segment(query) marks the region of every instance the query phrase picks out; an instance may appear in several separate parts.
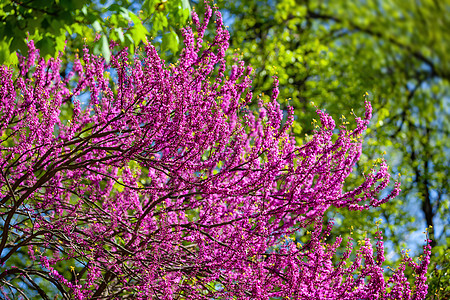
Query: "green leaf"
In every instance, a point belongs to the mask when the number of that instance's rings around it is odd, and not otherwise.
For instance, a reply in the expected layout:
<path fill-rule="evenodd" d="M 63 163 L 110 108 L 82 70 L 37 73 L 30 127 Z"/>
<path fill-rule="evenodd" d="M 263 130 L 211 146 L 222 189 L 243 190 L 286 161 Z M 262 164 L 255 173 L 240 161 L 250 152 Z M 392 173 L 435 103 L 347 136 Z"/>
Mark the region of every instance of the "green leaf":
<path fill-rule="evenodd" d="M 113 4 L 112 4 L 106 9 L 109 11 L 114 11 L 119 12 L 121 10 L 121 6 L 115 3 Z"/>
<path fill-rule="evenodd" d="M 3 40 L 0 40 L 0 61 L 7 65 L 16 65 L 18 62 L 18 58 L 16 52 L 12 52 L 12 54 L 9 50 L 9 46 L 10 42 L 11 41 L 7 42 Z"/>
<path fill-rule="evenodd" d="M 124 36 L 123 32 L 121 28 L 115 28 L 114 30 L 117 34 L 118 37 L 121 43 L 122 42 L 123 44 L 124 40 Z"/>
<path fill-rule="evenodd" d="M 94 30 L 98 32 L 102 31 L 102 28 L 98 20 L 97 20 L 93 22 L 92 26 Z"/>
<path fill-rule="evenodd" d="M 177 52 L 178 50 L 179 43 L 179 39 L 177 35 L 174 31 L 171 30 L 171 31 L 164 34 L 162 38 L 162 43 L 161 48 L 162 46 L 163 51 L 168 50 L 170 50 L 173 54 Z"/>
<path fill-rule="evenodd" d="M 145 43 L 147 35 L 149 34 L 147 29 L 143 26 L 141 20 L 133 13 L 129 11 L 129 15 L 134 24 L 134 26 L 130 29 L 133 39 L 137 46 L 141 41 L 144 41 Z"/>
<path fill-rule="evenodd" d="M 102 44 L 101 51 L 102 55 L 105 59 L 106 63 L 108 63 L 110 62 L 111 52 L 109 48 L 109 45 L 107 37 L 104 34 L 101 39 L 102 40 Z"/>
<path fill-rule="evenodd" d="M 152 15 L 154 13 L 155 9 L 155 5 L 156 1 L 152 0 L 146 0 L 146 1 L 143 6 L 147 8 L 149 15 Z"/>
<path fill-rule="evenodd" d="M 191 11 L 190 1 L 188 0 L 182 0 L 182 9 L 187 9 L 190 13 Z"/>
<path fill-rule="evenodd" d="M 66 46 L 66 40 L 65 35 L 60 35 L 55 39 L 56 49 L 55 47 L 55 52 L 63 51 Z"/>
<path fill-rule="evenodd" d="M 55 44 L 51 37 L 45 37 L 36 43 L 36 48 L 40 49 L 40 54 L 47 59 L 55 54 Z"/>

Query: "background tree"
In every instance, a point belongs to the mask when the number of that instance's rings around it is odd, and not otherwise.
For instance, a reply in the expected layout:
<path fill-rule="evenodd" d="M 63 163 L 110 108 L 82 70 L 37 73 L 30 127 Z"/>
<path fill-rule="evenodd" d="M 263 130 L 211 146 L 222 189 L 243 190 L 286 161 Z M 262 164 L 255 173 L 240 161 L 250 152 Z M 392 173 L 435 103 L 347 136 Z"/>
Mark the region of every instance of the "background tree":
<path fill-rule="evenodd" d="M 378 297 L 389 299 L 423 299 L 427 289 L 425 276 L 429 259 L 428 245 L 424 246 L 424 255 L 417 264 L 405 252 L 400 266 L 386 281 L 383 277 L 384 248 L 381 231 L 375 232 L 376 246 L 372 246 L 368 237 L 353 245 L 350 240 L 338 263 L 332 261 L 342 238 L 326 243 L 333 224 L 322 230 L 322 219 L 328 208 L 334 206 L 358 211 L 381 205 L 399 193 L 398 183 L 386 197 L 377 197 L 388 185 L 390 178 L 386 161 L 379 159 L 360 185 L 355 185 L 347 192 L 343 191 L 344 182 L 361 156 L 361 135 L 367 127 L 372 114 L 370 102 L 365 101 L 365 117 L 355 117 L 355 129 L 349 129 L 343 124 L 337 126 L 329 115 L 319 110 L 320 124 L 307 142 L 298 146 L 289 132 L 293 121 L 293 109 L 285 119 L 278 103 L 278 81 L 275 76 L 271 99 L 258 98 L 258 112 L 244 110 L 251 100 L 251 70 L 240 61 L 228 68 L 225 58 L 229 36 L 217 11 L 215 37 L 208 42 L 202 39 L 213 10 L 207 6 L 203 23 L 194 13 L 195 34 L 188 28 L 183 30 L 185 46 L 176 64 L 165 64 L 151 44 L 131 61 L 125 49 L 114 51 L 109 65 L 104 57 L 92 55 L 86 47 L 81 58 L 74 61 L 72 71 L 63 79 L 60 74 L 61 59 L 42 60 L 31 41 L 29 55 L 20 59 L 18 69 L 0 66 L 0 176 L 1 233 L 0 242 L 0 277 L 3 297 L 17 296 L 49 299 L 53 296 L 41 287 L 42 282 L 51 282 L 64 299 L 90 299 L 209 299 L 213 298 L 266 299 L 270 297 L 356 299 Z M 71 119 L 60 118 L 61 107 L 74 103 Z M 404 275 L 406 265 L 415 273 L 412 286 Z M 9 260 L 19 255 L 26 267 L 12 266 Z M 306 244 L 295 243 L 299 232 L 310 236 Z M 89 101 L 80 102 L 80 94 L 89 91 Z M 350 256 L 355 246 L 355 257 Z"/>
<path fill-rule="evenodd" d="M 223 2 L 230 14 L 232 47 L 243 54 L 243 59 L 257 69 L 253 86 L 256 93 L 267 93 L 270 89 L 270 76 L 277 74 L 280 81 L 280 98 L 289 99 L 296 110 L 296 121 L 293 129 L 300 141 L 315 127 L 310 122 L 313 112 L 310 102 L 327 109 L 332 116 L 344 118 L 345 112 L 361 106 L 360 96 L 368 91 L 376 112 L 374 118 L 375 127 L 369 129 L 365 152 L 359 164 L 359 174 L 365 172 L 375 156 L 385 151 L 392 162 L 392 174 L 401 173 L 402 192 L 396 201 L 383 205 L 379 210 L 368 212 L 357 220 L 345 212 L 337 210 L 329 216 L 337 216 L 345 235 L 356 222 L 361 226 L 360 234 L 380 216 L 384 219 L 383 226 L 396 247 L 404 247 L 405 237 L 416 238 L 415 232 L 425 224 L 433 228 L 430 233 L 435 256 L 442 258 L 449 255 L 450 231 L 449 192 L 449 126 L 450 34 L 447 29 L 450 25 L 450 3 L 446 1 L 306 1 L 301 0 L 259 1 L 243 1 Z M 441 284 L 448 296 L 450 288 Z M 412 226 L 406 225 L 415 219 L 416 223 Z"/>

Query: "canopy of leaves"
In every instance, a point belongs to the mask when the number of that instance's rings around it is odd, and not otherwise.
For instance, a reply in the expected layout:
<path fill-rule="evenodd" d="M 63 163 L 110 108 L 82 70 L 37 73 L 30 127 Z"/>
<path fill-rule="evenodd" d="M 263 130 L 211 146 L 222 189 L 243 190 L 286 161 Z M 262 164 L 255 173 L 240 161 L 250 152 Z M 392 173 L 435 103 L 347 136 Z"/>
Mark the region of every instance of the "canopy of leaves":
<path fill-rule="evenodd" d="M 27 52 L 26 42 L 27 38 L 36 42 L 36 46 L 40 51 L 42 56 L 47 58 L 56 56 L 66 45 L 66 40 L 71 51 L 82 48 L 83 43 L 95 41 L 95 54 L 101 54 L 108 60 L 111 55 L 109 47 L 109 39 L 120 41 L 124 46 L 128 46 L 132 53 L 134 48 L 138 46 L 147 38 L 162 37 L 162 48 L 173 53 L 177 53 L 179 46 L 178 32 L 180 28 L 184 26 L 190 15 L 190 5 L 188 0 L 159 1 L 151 0 L 130 1 L 126 0 L 110 2 L 105 1 L 67 0 L 62 1 L 54 0 L 5 0 L 0 3 L 0 63 L 17 63 L 16 50 L 23 54 Z M 96 38 L 97 34 L 102 35 Z"/>
<path fill-rule="evenodd" d="M 310 102 L 327 109 L 332 115 L 345 119 L 344 112 L 361 107 L 361 95 L 368 91 L 374 105 L 374 124 L 367 138 L 369 155 L 362 158 L 359 172 L 364 172 L 372 162 L 373 153 L 387 152 L 388 160 L 392 162 L 392 174 L 402 173 L 402 193 L 395 203 L 385 205 L 377 212 L 355 219 L 343 213 L 342 221 L 346 228 L 359 223 L 363 227 L 372 223 L 376 217 L 381 216 L 392 238 L 398 242 L 411 232 L 432 225 L 437 231 L 431 231 L 436 256 L 442 256 L 448 249 L 448 239 L 450 235 L 449 186 L 449 158 L 450 63 L 450 2 L 446 1 L 305 1 L 301 0 L 257 1 L 242 1 L 224 2 L 234 20 L 232 27 L 232 46 L 242 53 L 245 60 L 258 70 L 253 86 L 258 94 L 270 90 L 270 75 L 277 74 L 280 79 L 280 96 L 289 100 L 296 109 L 296 123 L 294 129 L 299 139 L 311 131 L 313 124 L 308 126 L 312 111 Z M 410 220 L 418 218 L 415 228 L 403 226 Z"/>

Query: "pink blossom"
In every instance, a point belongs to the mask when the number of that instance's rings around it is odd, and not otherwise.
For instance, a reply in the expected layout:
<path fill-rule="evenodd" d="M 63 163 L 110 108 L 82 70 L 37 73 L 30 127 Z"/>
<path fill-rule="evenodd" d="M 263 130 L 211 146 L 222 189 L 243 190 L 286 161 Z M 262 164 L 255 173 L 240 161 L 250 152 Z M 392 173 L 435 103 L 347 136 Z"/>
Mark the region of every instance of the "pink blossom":
<path fill-rule="evenodd" d="M 244 108 L 251 100 L 251 69 L 240 62 L 228 67 L 225 56 L 229 37 L 218 12 L 214 40 L 208 44 L 202 42 L 213 9 L 207 7 L 203 21 L 193 14 L 196 33 L 190 28 L 183 29 L 185 46 L 177 63 L 169 65 L 161 59 L 153 45 L 148 44 L 140 55 L 131 60 L 126 49 L 113 46 L 110 66 L 85 47 L 82 57 L 76 60 L 67 78 L 60 78 L 61 59 L 42 60 L 31 40 L 29 56 L 21 59 L 19 76 L 6 66 L 0 66 L 0 176 L 1 205 L 4 230 L 0 239 L 0 280 L 9 280 L 17 273 L 33 275 L 40 274 L 77 299 L 114 298 L 131 295 L 133 299 L 176 299 L 180 294 L 187 299 L 272 299 L 276 297 L 296 299 L 423 299 L 427 291 L 425 274 L 431 256 L 427 245 L 424 249 L 424 257 L 419 264 L 407 257 L 388 280 L 383 275 L 384 250 L 382 233 L 377 231 L 375 245 L 367 238 L 359 248 L 350 239 L 342 256 L 335 254 L 343 238 L 326 242 L 334 224 L 321 228 L 324 215 L 330 205 L 354 210 L 371 209 L 395 197 L 401 191 L 397 182 L 388 196 L 379 200 L 380 192 L 388 187 L 390 177 L 385 160 L 381 161 L 369 172 L 361 185 L 344 193 L 344 182 L 361 156 L 361 134 L 368 126 L 372 108 L 367 100 L 365 118 L 356 118 L 356 129 L 350 130 L 341 125 L 339 133 L 334 136 L 335 122 L 327 113 L 317 110 L 321 123 L 307 143 L 298 146 L 290 132 L 294 111 L 288 106 L 286 120 L 278 100 L 278 80 L 275 76 L 272 96 L 267 103 L 260 99 L 257 113 Z M 8 263 L 21 247 L 28 247 L 20 255 L 37 261 L 27 269 L 8 268 Z M 313 226 L 310 238 L 304 246 L 297 243 L 294 236 L 300 229 Z M 408 266 L 417 274 L 412 288 L 403 272 Z M 73 271 L 57 269 L 72 264 Z"/>

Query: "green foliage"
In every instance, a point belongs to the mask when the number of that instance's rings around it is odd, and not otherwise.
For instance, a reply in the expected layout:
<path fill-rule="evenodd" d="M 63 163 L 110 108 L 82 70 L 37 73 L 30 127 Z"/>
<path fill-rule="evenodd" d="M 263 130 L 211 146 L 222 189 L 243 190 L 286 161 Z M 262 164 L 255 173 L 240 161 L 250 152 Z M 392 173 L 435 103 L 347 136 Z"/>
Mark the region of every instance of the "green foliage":
<path fill-rule="evenodd" d="M 450 218 L 448 191 L 450 132 L 449 116 L 450 108 L 450 1 L 390 1 L 380 0 L 358 1 L 317 1 L 295 0 L 261 1 L 243 0 L 219 3 L 228 9 L 235 21 L 232 27 L 232 45 L 256 70 L 253 85 L 256 94 L 270 93 L 273 75 L 278 75 L 280 82 L 280 99 L 290 99 L 296 110 L 296 122 L 293 130 L 299 141 L 312 131 L 314 125 L 309 122 L 314 116 L 312 101 L 318 108 L 326 108 L 329 113 L 343 122 L 352 117 L 348 114 L 353 108 L 358 116 L 362 111 L 364 93 L 368 92 L 374 108 L 374 115 L 365 142 L 364 154 L 361 159 L 357 173 L 367 173 L 374 161 L 386 152 L 385 158 L 392 167 L 391 174 L 402 181 L 402 194 L 393 202 L 387 203 L 375 212 L 361 212 L 358 217 L 353 217 L 347 211 L 337 209 L 328 216 L 336 218 L 341 232 L 333 230 L 334 234 L 348 236 L 351 226 L 355 226 L 354 235 L 357 239 L 373 229 L 376 219 L 383 218 L 382 227 L 397 249 L 405 247 L 404 243 L 412 233 L 439 224 L 437 231 L 430 229 L 430 236 L 436 249 L 448 249 Z M 356 174 L 349 180 L 357 185 Z M 441 264 L 438 254 L 435 258 L 437 265 Z M 390 257 L 394 265 L 397 257 Z M 416 241 L 420 246 L 423 239 Z"/>
<path fill-rule="evenodd" d="M 435 255 L 436 257 L 432 265 L 430 266 L 431 270 L 429 280 L 429 299 L 437 300 L 440 299 L 450 299 L 450 287 L 448 283 L 450 282 L 450 249 L 444 245 L 439 245 L 434 248 Z M 447 245 L 450 244 L 450 238 L 447 238 Z"/>
<path fill-rule="evenodd" d="M 141 1 L 116 1 L 109 6 L 105 5 L 107 1 L 66 0 L 36 1 L 23 1 L 5 0 L 0 3 L 0 63 L 15 64 L 17 60 L 16 50 L 24 55 L 27 51 L 26 39 L 33 39 L 42 56 L 47 58 L 55 56 L 65 48 L 67 39 L 69 49 L 73 50 L 82 48 L 84 44 L 94 42 L 94 54 L 102 54 L 108 61 L 111 54 L 109 49 L 108 40 L 112 39 L 118 41 L 133 50 L 148 38 L 163 36 L 162 50 L 168 50 L 173 54 L 177 52 L 179 47 L 178 30 L 185 25 L 190 15 L 190 5 L 188 0 L 160 1 L 149 0 Z M 96 34 L 101 34 L 101 38 L 96 38 Z"/>

